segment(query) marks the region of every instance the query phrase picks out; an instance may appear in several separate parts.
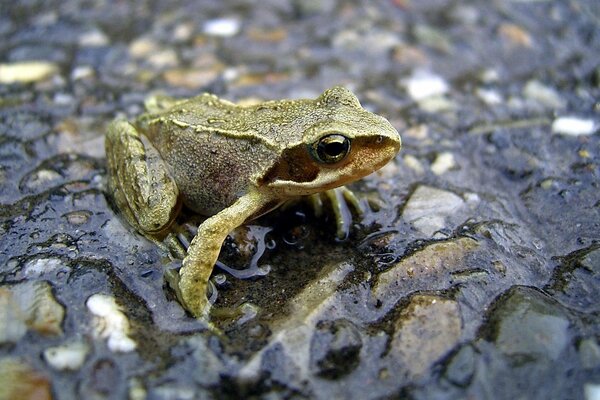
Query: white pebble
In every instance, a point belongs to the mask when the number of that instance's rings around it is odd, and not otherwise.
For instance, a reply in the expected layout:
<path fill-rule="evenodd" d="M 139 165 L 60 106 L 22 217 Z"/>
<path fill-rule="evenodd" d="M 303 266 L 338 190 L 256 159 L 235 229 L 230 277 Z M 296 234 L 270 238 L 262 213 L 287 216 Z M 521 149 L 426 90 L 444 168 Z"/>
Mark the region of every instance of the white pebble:
<path fill-rule="evenodd" d="M 438 154 L 434 162 L 432 163 L 431 168 L 432 172 L 436 175 L 441 175 L 455 167 L 456 165 L 455 159 L 452 153 L 448 152 L 444 152 L 439 154 Z"/>
<path fill-rule="evenodd" d="M 600 400 L 600 385 L 595 383 L 586 383 L 584 386 L 584 396 L 585 400 Z"/>
<path fill-rule="evenodd" d="M 72 343 L 61 346 L 53 347 L 46 349 L 43 354 L 46 361 L 50 366 L 58 370 L 77 370 L 82 366 L 89 351 L 89 347 L 84 343 L 80 342 Z"/>
<path fill-rule="evenodd" d="M 232 18 L 221 18 L 212 20 L 206 22 L 203 28 L 204 33 L 208 35 L 214 36 L 225 37 L 230 37 L 235 35 L 239 32 L 240 28 L 240 23 L 238 19 Z"/>
<path fill-rule="evenodd" d="M 114 352 L 129 352 L 134 350 L 137 345 L 128 335 L 130 327 L 129 322 L 125 314 L 121 311 L 114 298 L 110 296 L 102 294 L 96 294 L 89 297 L 86 304 L 91 313 L 99 318 L 97 326 L 96 333 L 99 337 L 107 339 L 107 343 L 110 350 Z"/>
<path fill-rule="evenodd" d="M 585 135 L 589 135 L 593 134 L 596 128 L 596 125 L 594 121 L 590 119 L 584 119 L 576 117 L 559 117 L 554 120 L 552 124 L 552 132 L 554 133 L 575 136 Z"/>
<path fill-rule="evenodd" d="M 420 101 L 429 97 L 438 96 L 446 93 L 449 88 L 447 82 L 440 76 L 427 71 L 421 71 L 415 71 L 411 77 L 403 81 L 403 85 L 411 98 L 416 101 Z"/>

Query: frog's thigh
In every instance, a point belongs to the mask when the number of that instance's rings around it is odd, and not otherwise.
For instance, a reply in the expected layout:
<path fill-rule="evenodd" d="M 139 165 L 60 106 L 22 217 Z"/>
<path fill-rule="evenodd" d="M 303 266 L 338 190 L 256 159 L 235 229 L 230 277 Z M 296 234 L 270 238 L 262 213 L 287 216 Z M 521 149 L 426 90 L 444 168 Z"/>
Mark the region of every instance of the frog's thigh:
<path fill-rule="evenodd" d="M 168 172 L 166 165 L 157 152 L 138 132 L 128 121 L 118 120 L 110 124 L 106 137 L 106 142 L 109 183 L 109 188 L 118 207 L 125 216 L 130 224 L 143 233 L 151 235 L 159 233 L 168 227 L 178 212 L 179 207 L 177 186 Z"/>

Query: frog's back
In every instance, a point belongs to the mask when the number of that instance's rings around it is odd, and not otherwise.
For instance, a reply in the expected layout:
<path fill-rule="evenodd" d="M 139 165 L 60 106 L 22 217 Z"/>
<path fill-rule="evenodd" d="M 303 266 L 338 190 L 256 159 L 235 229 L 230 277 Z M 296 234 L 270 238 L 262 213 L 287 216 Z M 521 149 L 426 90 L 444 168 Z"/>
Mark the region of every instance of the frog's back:
<path fill-rule="evenodd" d="M 171 107 L 161 112 L 144 114 L 136 121 L 136 125 L 145 135 L 155 149 L 160 153 L 179 189 L 185 204 L 196 212 L 205 215 L 212 215 L 229 206 L 250 189 L 271 165 L 276 157 L 277 150 L 272 144 L 262 139 L 248 124 L 242 123 L 245 113 L 236 105 L 207 94 L 183 101 L 175 101 Z"/>

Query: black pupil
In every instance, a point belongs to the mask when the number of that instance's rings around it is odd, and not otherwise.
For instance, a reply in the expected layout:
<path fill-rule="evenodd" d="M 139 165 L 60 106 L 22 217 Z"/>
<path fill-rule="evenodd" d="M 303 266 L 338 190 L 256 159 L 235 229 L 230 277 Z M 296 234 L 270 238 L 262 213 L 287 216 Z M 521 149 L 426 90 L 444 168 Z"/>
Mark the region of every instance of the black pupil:
<path fill-rule="evenodd" d="M 348 153 L 350 148 L 350 141 L 345 136 L 338 134 L 331 134 L 320 139 L 315 148 L 317 157 L 321 162 L 328 163 L 335 163 L 342 160 Z"/>
<path fill-rule="evenodd" d="M 344 152 L 344 148 L 345 148 L 344 144 L 345 143 L 336 141 L 334 142 L 325 143 L 323 147 L 324 147 L 324 153 L 330 157 L 334 157 L 338 156 Z"/>

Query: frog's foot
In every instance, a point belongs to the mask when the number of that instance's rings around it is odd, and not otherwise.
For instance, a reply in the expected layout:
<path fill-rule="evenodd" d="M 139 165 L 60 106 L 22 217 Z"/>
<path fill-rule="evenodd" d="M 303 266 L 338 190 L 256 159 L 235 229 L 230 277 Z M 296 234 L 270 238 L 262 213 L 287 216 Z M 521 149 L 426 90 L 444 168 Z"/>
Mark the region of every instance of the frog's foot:
<path fill-rule="evenodd" d="M 314 210 L 316 216 L 320 217 L 323 213 L 323 205 L 324 199 L 328 200 L 331 205 L 335 217 L 337 229 L 336 234 L 338 239 L 343 240 L 349 236 L 350 227 L 352 222 L 352 216 L 351 207 L 360 217 L 365 211 L 364 206 L 353 192 L 344 186 L 329 190 L 309 196 L 309 200 Z"/>

